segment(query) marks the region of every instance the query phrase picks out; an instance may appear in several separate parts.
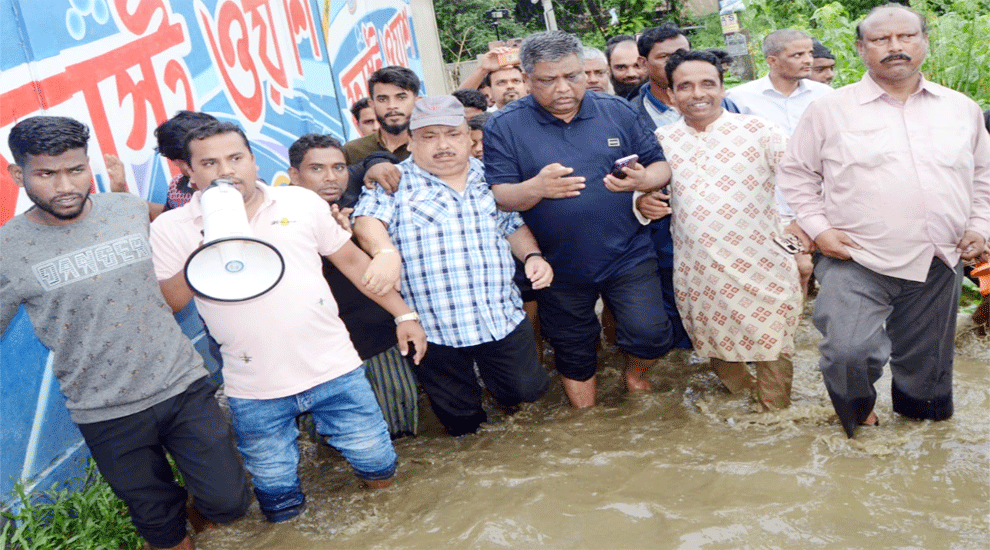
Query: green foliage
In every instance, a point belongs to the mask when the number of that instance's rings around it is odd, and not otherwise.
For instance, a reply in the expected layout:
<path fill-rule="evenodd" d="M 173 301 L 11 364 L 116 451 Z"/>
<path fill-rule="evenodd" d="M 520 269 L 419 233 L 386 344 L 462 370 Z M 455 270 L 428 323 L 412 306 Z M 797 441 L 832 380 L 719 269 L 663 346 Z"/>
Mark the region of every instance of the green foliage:
<path fill-rule="evenodd" d="M 444 62 L 457 62 L 471 60 L 488 51 L 488 43 L 497 40 L 495 29 L 484 17 L 484 12 L 493 7 L 510 9 L 510 13 L 517 11 L 515 2 L 511 0 L 434 0 L 434 6 Z M 511 16 L 500 23 L 498 35 L 502 39 L 524 36 L 543 29 L 542 14 L 529 15 L 530 19 L 520 21 L 515 17 Z"/>
<path fill-rule="evenodd" d="M 937 2 L 930 0 L 912 0 L 912 7 L 927 15 L 929 22 L 930 47 L 924 68 L 926 78 L 963 93 L 975 100 L 985 109 L 990 106 L 990 50 L 986 42 L 990 34 L 990 6 L 978 0 L 959 0 L 951 2 Z"/>
<path fill-rule="evenodd" d="M 990 51 L 985 42 L 990 33 L 990 6 L 980 0 L 911 0 L 910 6 L 928 17 L 930 39 L 929 52 L 922 68 L 926 78 L 966 94 L 987 109 L 990 104 Z M 831 2 L 816 8 L 809 0 L 749 0 L 742 16 L 743 23 L 750 33 L 751 50 L 758 75 L 766 73 L 767 69 L 760 47 L 763 38 L 772 31 L 785 28 L 794 28 L 806 31 L 816 37 L 832 51 L 836 58 L 836 78 L 833 85 L 842 86 L 859 80 L 866 70 L 857 53 L 855 41 L 855 25 L 872 7 L 882 2 L 866 0 L 851 0 Z"/>
<path fill-rule="evenodd" d="M 142 547 L 143 541 L 131 523 L 126 505 L 116 497 L 97 471 L 92 459 L 87 467 L 83 490 L 74 492 L 54 486 L 43 494 L 27 494 L 23 486 L 19 484 L 14 489 L 24 505 L 17 514 L 2 513 L 8 520 L 0 534 L 0 541 L 12 550 L 135 550 Z"/>
<path fill-rule="evenodd" d="M 607 15 L 609 9 L 615 9 L 619 20 L 618 25 L 609 27 L 608 34 L 612 36 L 622 34 L 634 35 L 642 30 L 656 25 L 653 17 L 659 0 L 605 0 L 604 5 L 604 11 Z"/>

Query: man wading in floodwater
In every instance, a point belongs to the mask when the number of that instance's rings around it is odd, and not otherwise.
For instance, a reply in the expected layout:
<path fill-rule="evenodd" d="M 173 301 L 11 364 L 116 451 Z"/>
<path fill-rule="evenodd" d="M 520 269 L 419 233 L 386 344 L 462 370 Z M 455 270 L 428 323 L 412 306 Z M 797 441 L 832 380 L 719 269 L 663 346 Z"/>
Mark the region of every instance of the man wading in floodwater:
<path fill-rule="evenodd" d="M 979 107 L 966 96 L 926 80 L 919 70 L 929 47 L 925 17 L 897 3 L 874 8 L 857 27 L 857 49 L 868 69 L 862 80 L 814 101 L 794 132 L 778 174 L 778 185 L 797 216 L 798 223 L 813 240 L 821 254 L 816 257 L 815 274 L 821 286 L 812 320 L 824 336 L 820 346 L 822 372 L 831 400 L 849 438 L 859 424 L 877 425 L 875 384 L 889 358 L 891 362 L 893 411 L 914 419 L 944 420 L 953 415 L 952 368 L 961 272 L 960 259 L 974 259 L 984 253 L 985 240 L 990 231 L 990 142 Z"/>

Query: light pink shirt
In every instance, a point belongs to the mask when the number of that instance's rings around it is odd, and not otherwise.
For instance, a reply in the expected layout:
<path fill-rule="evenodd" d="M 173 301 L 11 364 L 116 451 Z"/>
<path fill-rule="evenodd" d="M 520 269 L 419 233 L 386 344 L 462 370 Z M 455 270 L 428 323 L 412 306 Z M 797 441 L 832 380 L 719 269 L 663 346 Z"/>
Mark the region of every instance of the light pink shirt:
<path fill-rule="evenodd" d="M 925 281 L 933 255 L 954 268 L 961 256 L 956 247 L 967 229 L 985 236 L 990 235 L 990 142 L 978 105 L 962 94 L 922 79 L 919 89 L 904 104 L 889 96 L 866 74 L 860 82 L 848 85 L 811 103 L 796 129 L 778 171 L 777 183 L 789 205 L 796 211 L 798 223 L 813 239 L 830 227 L 842 230 L 864 249 L 848 249 L 854 261 L 880 274 L 915 281 Z"/>
<path fill-rule="evenodd" d="M 237 398 L 269 399 L 294 395 L 354 370 L 362 363 L 338 314 L 338 307 L 323 276 L 321 257 L 335 253 L 351 236 L 332 219 L 328 204 L 311 191 L 299 187 L 258 185 L 265 198 L 250 223 L 254 236 L 275 245 L 286 263 L 285 275 L 272 290 L 262 296 L 242 302 L 220 302 L 197 297 L 196 305 L 211 334 L 221 344 L 225 393 Z M 203 220 L 198 191 L 186 206 L 165 212 L 152 223 L 150 239 L 156 275 L 160 281 L 169 278 L 184 268 L 186 260 L 202 241 Z"/>

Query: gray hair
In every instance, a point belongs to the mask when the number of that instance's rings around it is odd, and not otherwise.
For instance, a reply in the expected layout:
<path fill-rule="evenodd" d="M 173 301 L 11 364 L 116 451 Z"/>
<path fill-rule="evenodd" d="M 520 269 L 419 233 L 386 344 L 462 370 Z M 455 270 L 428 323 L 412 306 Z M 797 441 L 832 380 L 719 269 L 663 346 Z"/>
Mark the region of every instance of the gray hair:
<path fill-rule="evenodd" d="M 524 73 L 531 74 L 534 69 L 534 65 L 539 62 L 555 62 L 571 55 L 575 56 L 583 63 L 582 46 L 579 40 L 572 34 L 561 31 L 545 31 L 529 35 L 523 41 L 520 47 L 519 59 Z"/>
<path fill-rule="evenodd" d="M 762 45 L 762 50 L 764 57 L 774 56 L 781 52 L 790 43 L 796 40 L 807 39 L 813 39 L 810 35 L 802 31 L 794 29 L 781 29 L 771 33 L 764 38 Z"/>
<path fill-rule="evenodd" d="M 582 56 L 584 60 L 592 60 L 597 59 L 604 62 L 607 67 L 608 61 L 605 55 L 602 51 L 597 48 L 589 46 L 582 46 Z"/>

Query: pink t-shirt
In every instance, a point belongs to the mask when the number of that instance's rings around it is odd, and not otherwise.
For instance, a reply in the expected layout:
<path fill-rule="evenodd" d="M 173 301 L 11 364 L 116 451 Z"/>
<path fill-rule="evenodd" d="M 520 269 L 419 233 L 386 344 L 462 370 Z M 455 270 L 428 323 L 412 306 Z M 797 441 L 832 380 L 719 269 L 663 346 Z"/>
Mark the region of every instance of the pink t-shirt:
<path fill-rule="evenodd" d="M 258 183 L 265 199 L 250 223 L 254 236 L 276 246 L 286 264 L 284 276 L 272 290 L 262 296 L 242 302 L 222 302 L 196 297 L 196 305 L 211 334 L 222 347 L 225 393 L 233 398 L 270 399 L 293 395 L 352 371 L 362 363 L 338 314 L 338 307 L 323 276 L 320 256 L 331 255 L 349 240 L 350 235 L 334 222 L 327 203 L 307 189 L 287 186 L 273 187 Z M 198 191 L 186 206 L 163 213 L 152 225 L 150 238 L 156 275 L 159 280 L 168 279 L 183 269 L 187 258 L 202 242 L 203 221 Z"/>

